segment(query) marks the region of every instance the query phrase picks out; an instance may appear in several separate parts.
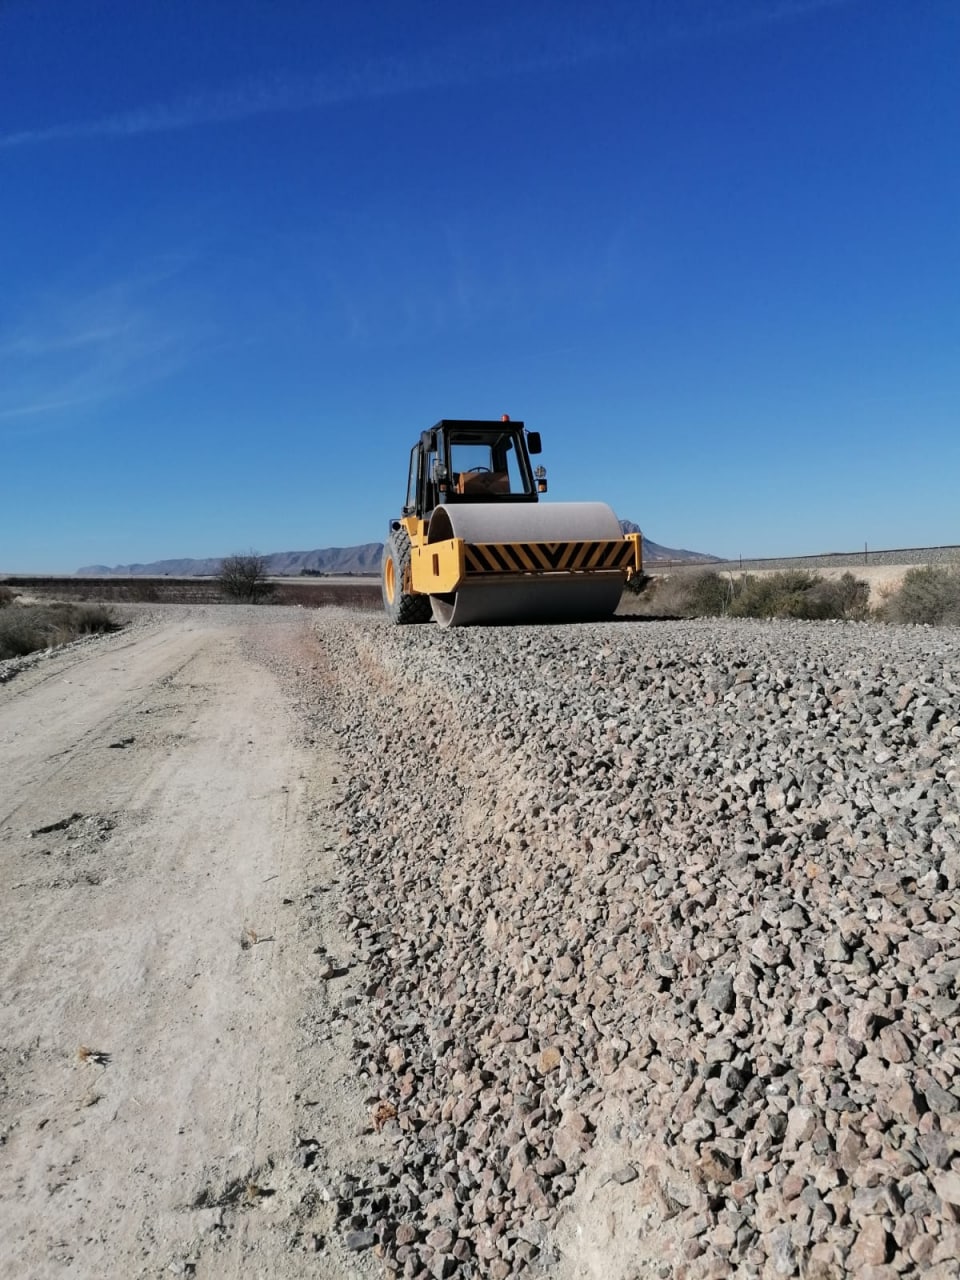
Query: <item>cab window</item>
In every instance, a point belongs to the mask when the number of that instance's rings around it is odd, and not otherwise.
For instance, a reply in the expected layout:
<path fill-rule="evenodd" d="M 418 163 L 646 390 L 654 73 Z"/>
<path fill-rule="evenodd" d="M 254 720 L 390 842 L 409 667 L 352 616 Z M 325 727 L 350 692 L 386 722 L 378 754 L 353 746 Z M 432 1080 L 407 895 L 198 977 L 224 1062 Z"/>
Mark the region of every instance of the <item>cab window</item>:
<path fill-rule="evenodd" d="M 512 433 L 486 433 L 472 432 L 451 436 L 449 465 L 453 491 L 463 497 L 478 499 L 511 495 L 520 495 L 531 492 L 521 468 Z"/>
<path fill-rule="evenodd" d="M 408 478 L 408 483 L 405 509 L 409 512 L 414 510 L 416 505 L 418 472 L 420 448 L 418 444 L 411 451 Z"/>

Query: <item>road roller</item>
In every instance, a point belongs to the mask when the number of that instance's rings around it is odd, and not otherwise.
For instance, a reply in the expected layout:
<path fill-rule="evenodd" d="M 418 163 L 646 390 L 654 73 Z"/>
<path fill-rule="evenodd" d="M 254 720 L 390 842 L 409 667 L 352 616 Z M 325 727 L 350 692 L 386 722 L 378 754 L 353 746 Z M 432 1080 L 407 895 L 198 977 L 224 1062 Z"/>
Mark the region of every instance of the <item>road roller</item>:
<path fill-rule="evenodd" d="M 387 617 L 397 625 L 435 621 L 442 627 L 491 623 L 582 621 L 611 617 L 619 603 L 625 581 L 642 570 L 642 537 L 637 533 L 624 535 L 614 511 L 602 502 L 541 503 L 548 486 L 545 468 L 530 461 L 541 452 L 540 434 L 505 416 L 498 421 L 444 419 L 422 434 L 411 450 L 406 499 L 400 518 L 391 520 L 382 560 L 382 596 Z"/>

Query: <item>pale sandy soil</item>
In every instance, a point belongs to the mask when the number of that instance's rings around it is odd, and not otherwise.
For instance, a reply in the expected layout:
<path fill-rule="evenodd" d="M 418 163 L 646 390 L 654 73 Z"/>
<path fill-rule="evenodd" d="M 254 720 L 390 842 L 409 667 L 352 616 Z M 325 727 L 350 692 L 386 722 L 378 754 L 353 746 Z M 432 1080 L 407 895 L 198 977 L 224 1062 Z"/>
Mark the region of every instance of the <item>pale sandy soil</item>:
<path fill-rule="evenodd" d="M 317 640 L 293 611 L 267 629 L 244 609 L 178 609 L 126 633 L 53 656 L 0 687 L 0 974 L 0 1275 L 12 1277 L 335 1276 L 369 1273 L 374 1259 L 344 1254 L 332 1227 L 335 1178 L 380 1140 L 364 1134 L 362 1088 L 351 1068 L 349 1035 L 337 1004 L 351 988 L 350 952 L 336 931 L 332 817 L 337 762 L 325 742 L 306 739 L 276 673 L 312 659 Z M 323 979 L 334 954 L 337 976 Z"/>

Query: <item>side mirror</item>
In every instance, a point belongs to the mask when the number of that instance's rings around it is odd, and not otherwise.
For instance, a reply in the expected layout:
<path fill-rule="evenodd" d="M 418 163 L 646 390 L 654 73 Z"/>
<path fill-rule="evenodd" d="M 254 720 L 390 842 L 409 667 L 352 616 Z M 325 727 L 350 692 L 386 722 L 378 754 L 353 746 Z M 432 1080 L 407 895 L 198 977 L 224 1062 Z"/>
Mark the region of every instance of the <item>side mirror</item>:
<path fill-rule="evenodd" d="M 527 446 L 529 454 L 534 455 L 542 453 L 540 432 L 529 432 L 527 435 Z"/>

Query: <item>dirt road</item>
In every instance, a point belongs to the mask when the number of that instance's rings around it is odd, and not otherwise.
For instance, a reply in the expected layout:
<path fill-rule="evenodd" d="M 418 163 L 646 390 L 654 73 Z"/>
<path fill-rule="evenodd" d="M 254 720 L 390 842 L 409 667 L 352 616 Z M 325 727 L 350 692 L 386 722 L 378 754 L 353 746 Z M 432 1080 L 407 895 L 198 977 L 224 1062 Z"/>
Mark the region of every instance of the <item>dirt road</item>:
<path fill-rule="evenodd" d="M 263 626 L 265 613 L 216 608 L 172 610 L 116 636 L 66 651 L 0 687 L 0 873 L 5 892 L 0 924 L 0 1218 L 0 1274 L 7 1276 L 327 1276 L 362 1273 L 363 1261 L 337 1253 L 330 1188 L 346 1160 L 364 1153 L 361 1087 L 351 1076 L 348 1032 L 337 1003 L 351 991 L 350 959 L 333 921 L 336 890 L 330 829 L 336 762 L 322 741 L 310 741 L 283 690 L 282 671 L 314 658 L 318 641 L 292 609 Z"/>

